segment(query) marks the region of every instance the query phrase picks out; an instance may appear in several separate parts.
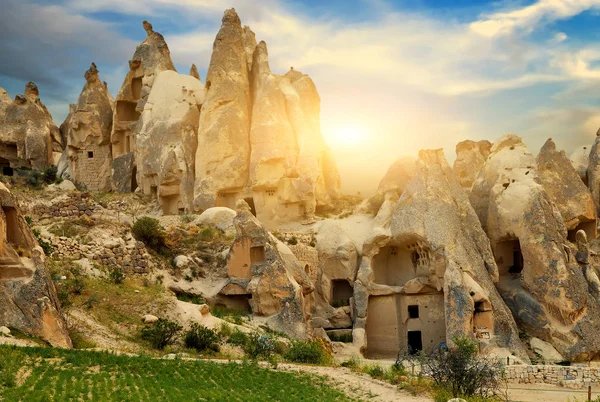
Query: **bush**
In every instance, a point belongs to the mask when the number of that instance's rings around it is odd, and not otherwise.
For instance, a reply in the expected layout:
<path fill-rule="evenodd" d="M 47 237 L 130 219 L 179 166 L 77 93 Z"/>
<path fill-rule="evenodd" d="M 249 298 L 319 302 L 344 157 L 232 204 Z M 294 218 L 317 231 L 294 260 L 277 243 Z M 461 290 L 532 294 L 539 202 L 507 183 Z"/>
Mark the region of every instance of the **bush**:
<path fill-rule="evenodd" d="M 292 345 L 284 354 L 285 359 L 291 362 L 299 363 L 322 364 L 326 362 L 326 352 L 321 346 L 320 342 L 316 340 L 312 341 L 293 341 Z"/>
<path fill-rule="evenodd" d="M 121 269 L 117 267 L 115 267 L 109 271 L 109 280 L 113 283 L 118 285 L 123 283 L 125 278 L 125 275 Z"/>
<path fill-rule="evenodd" d="M 46 184 L 51 184 L 55 182 L 57 178 L 57 166 L 51 166 L 43 170 L 42 176 L 43 180 Z"/>
<path fill-rule="evenodd" d="M 435 351 L 428 355 L 422 354 L 411 357 L 419 362 L 422 368 L 422 374 L 429 377 L 433 380 L 435 387 L 441 391 L 448 391 L 453 398 L 481 397 L 486 398 L 497 395 L 500 391 L 500 383 L 502 376 L 502 367 L 499 361 L 478 356 L 477 343 L 466 337 L 460 338 L 454 338 L 454 346 L 446 350 Z"/>
<path fill-rule="evenodd" d="M 244 347 L 249 340 L 249 338 L 247 334 L 243 332 L 236 328 L 231 334 L 227 340 L 227 343 L 235 346 L 239 346 Z"/>
<path fill-rule="evenodd" d="M 143 217 L 135 221 L 133 228 L 133 233 L 136 239 L 143 242 L 148 247 L 160 253 L 166 250 L 165 233 L 158 220 L 150 217 Z"/>
<path fill-rule="evenodd" d="M 184 333 L 184 340 L 186 347 L 195 349 L 199 351 L 210 350 L 217 352 L 219 351 L 219 344 L 221 337 L 216 329 L 211 329 L 197 323 L 192 323 L 191 327 Z"/>
<path fill-rule="evenodd" d="M 165 348 L 168 345 L 173 344 L 182 328 L 177 322 L 173 322 L 163 318 L 159 318 L 157 322 L 150 326 L 143 328 L 141 332 L 141 338 L 149 342 L 153 348 L 161 350 Z"/>
<path fill-rule="evenodd" d="M 288 244 L 293 245 L 297 245 L 298 243 L 297 237 L 293 236 L 289 239 Z"/>
<path fill-rule="evenodd" d="M 275 341 L 271 336 L 267 335 L 261 335 L 255 332 L 249 335 L 247 340 L 244 345 L 244 351 L 249 358 L 254 359 L 252 360 L 262 358 L 266 360 L 270 359 L 273 353 L 276 349 Z"/>

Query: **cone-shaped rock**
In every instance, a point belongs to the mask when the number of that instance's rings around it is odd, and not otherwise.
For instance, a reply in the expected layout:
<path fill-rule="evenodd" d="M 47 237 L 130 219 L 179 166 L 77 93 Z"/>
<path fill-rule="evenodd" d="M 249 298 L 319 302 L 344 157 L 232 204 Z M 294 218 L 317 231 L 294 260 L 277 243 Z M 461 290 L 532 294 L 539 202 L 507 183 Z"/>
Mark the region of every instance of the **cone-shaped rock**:
<path fill-rule="evenodd" d="M 456 176 L 464 190 L 469 192 L 479 172 L 486 161 L 489 155 L 492 144 L 486 140 L 476 142 L 469 140 L 467 140 L 456 144 L 456 159 L 453 166 L 454 171 Z"/>
<path fill-rule="evenodd" d="M 244 36 L 240 20 L 234 9 L 228 9 L 223 16 L 221 28 L 216 37 L 206 79 L 205 90 L 205 98 L 200 119 L 198 135 L 199 139 L 198 150 L 196 154 L 196 168 L 195 203 L 198 209 L 206 209 L 213 206 L 228 204 L 216 199 L 220 197 L 225 198 L 242 192 L 247 184 L 249 173 L 250 146 L 249 139 L 251 104 L 247 59 L 244 44 Z"/>
<path fill-rule="evenodd" d="M 93 62 L 84 75 L 86 83 L 76 105 L 72 105 L 69 115 L 60 127 L 67 139 L 67 147 L 66 151 L 68 163 L 67 175 L 77 182 L 85 185 L 91 191 L 109 191 L 111 187 L 111 165 L 112 161 L 111 144 L 112 118 L 113 120 L 112 98 L 103 82 L 99 79 L 97 67 Z"/>
<path fill-rule="evenodd" d="M 587 174 L 587 185 L 591 192 L 597 211 L 600 211 L 600 136 L 597 136 L 595 141 L 590 150 L 589 155 Z"/>
<path fill-rule="evenodd" d="M 200 82 L 201 78 L 200 75 L 195 64 L 192 64 L 191 68 L 190 69 L 190 73 L 189 75 L 199 80 Z"/>

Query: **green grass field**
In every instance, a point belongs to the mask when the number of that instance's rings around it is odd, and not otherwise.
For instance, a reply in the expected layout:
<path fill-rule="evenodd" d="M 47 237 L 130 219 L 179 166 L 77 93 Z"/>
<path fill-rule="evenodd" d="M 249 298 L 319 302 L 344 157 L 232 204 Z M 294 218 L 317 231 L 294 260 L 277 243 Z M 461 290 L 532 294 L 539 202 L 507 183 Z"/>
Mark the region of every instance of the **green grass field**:
<path fill-rule="evenodd" d="M 222 363 L 195 361 L 153 359 L 149 357 L 118 356 L 111 353 L 54 349 L 50 348 L 19 348 L 0 345 L 0 401 L 133 401 L 343 401 L 350 400 L 341 393 L 328 386 L 323 378 L 302 374 L 295 374 L 262 368 L 252 364 Z"/>

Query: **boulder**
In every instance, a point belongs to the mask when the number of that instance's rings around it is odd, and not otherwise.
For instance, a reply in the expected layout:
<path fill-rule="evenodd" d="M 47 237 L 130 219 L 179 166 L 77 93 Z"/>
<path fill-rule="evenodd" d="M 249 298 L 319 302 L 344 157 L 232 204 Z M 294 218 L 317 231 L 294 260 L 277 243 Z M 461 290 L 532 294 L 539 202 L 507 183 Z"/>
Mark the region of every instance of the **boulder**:
<path fill-rule="evenodd" d="M 6 92 L 2 94 L 0 101 L 0 157 L 6 159 L 9 163 L 3 174 L 12 176 L 12 169 L 19 168 L 26 168 L 43 169 L 53 164 L 54 158 L 53 153 L 62 153 L 63 145 L 58 127 L 54 123 L 51 115 L 40 99 L 38 88 L 32 81 L 25 85 L 25 94 L 16 96 L 12 103 L 6 104 Z"/>
<path fill-rule="evenodd" d="M 198 147 L 195 164 L 195 204 L 197 208 L 203 210 L 218 205 L 216 200 L 220 194 L 233 193 L 242 191 L 246 185 L 248 176 L 249 154 L 249 133 L 251 114 L 251 107 L 249 75 L 244 42 L 244 36 L 240 19 L 233 8 L 225 11 L 222 21 L 222 25 L 216 37 L 206 79 L 205 96 L 198 131 Z"/>
<path fill-rule="evenodd" d="M 112 99 L 104 83 L 100 81 L 96 65 L 93 62 L 85 74 L 86 83 L 76 104 L 71 107 L 69 115 L 61 127 L 62 134 L 66 137 L 66 147 L 65 152 L 67 156 L 68 168 L 63 170 L 68 171 L 68 177 L 85 186 L 89 191 L 109 191 L 111 187 L 110 175 L 112 158 L 111 145 L 111 137 L 113 114 L 113 108 Z"/>
<path fill-rule="evenodd" d="M 519 356 L 526 358 L 526 351 L 519 338 L 517 326 L 509 310 L 494 286 L 498 279 L 498 271 L 489 242 L 464 191 L 440 150 L 420 151 L 414 177 L 406 186 L 402 195 L 395 205 L 391 217 L 376 220 L 379 224 L 365 242 L 354 290 L 355 329 L 366 329 L 366 345 L 369 355 L 394 355 L 398 350 L 405 351 L 410 347 L 419 347 L 409 331 L 420 331 L 422 348 L 426 351 L 430 351 L 445 343 L 451 344 L 455 336 L 465 336 L 477 339 L 482 350 L 495 347 L 508 349 Z M 389 215 L 387 207 L 382 213 Z"/>
<path fill-rule="evenodd" d="M 169 70 L 176 71 L 170 56 L 170 52 L 163 36 L 159 33 L 154 31 L 152 25 L 144 20 L 143 25 L 147 35 L 143 42 L 137 46 L 132 58 L 129 62 L 129 70 L 115 100 L 111 138 L 113 159 L 129 153 L 135 151 L 134 146 L 135 141 L 134 134 L 135 128 L 150 93 L 156 77 L 162 71 Z M 113 177 L 113 190 L 125 187 L 115 184 L 120 178 Z M 129 191 L 136 190 L 128 185 Z"/>
<path fill-rule="evenodd" d="M 200 215 L 193 220 L 192 224 L 200 226 L 205 226 L 214 227 L 222 231 L 226 234 L 235 234 L 235 227 L 233 221 L 236 215 L 236 211 L 225 207 L 214 207 L 206 210 Z"/>
<path fill-rule="evenodd" d="M 166 70 L 157 74 L 137 127 L 135 137 L 135 159 L 137 167 L 137 181 L 145 195 L 155 194 L 164 214 L 177 214 L 182 210 L 192 210 L 195 170 L 195 157 L 198 139 L 198 123 L 204 95 L 204 85 L 197 79 L 189 75 L 183 75 L 171 70 Z"/>
<path fill-rule="evenodd" d="M 466 140 L 456 144 L 456 158 L 453 167 L 454 172 L 459 182 L 465 191 L 469 191 L 479 172 L 485 163 L 489 155 L 492 144 L 486 140 L 475 142 L 470 140 Z"/>
<path fill-rule="evenodd" d="M 11 336 L 11 330 L 8 328 L 4 326 L 0 326 L 0 336 L 4 336 L 8 337 Z"/>
<path fill-rule="evenodd" d="M 564 361 L 563 357 L 551 344 L 533 336 L 530 340 L 530 345 L 533 352 L 539 355 L 543 360 L 545 364 L 555 364 Z"/>
<path fill-rule="evenodd" d="M 147 314 L 142 317 L 142 322 L 146 324 L 152 324 L 157 322 L 159 318 L 157 316 L 149 314 Z"/>
<path fill-rule="evenodd" d="M 472 187 L 470 200 L 490 240 L 498 266 L 499 280 L 497 286 L 522 331 L 550 343 L 566 358 L 572 360 L 583 359 L 598 352 L 600 345 L 595 334 L 599 329 L 598 306 L 589 291 L 584 272 L 575 259 L 567 238 L 567 231 L 562 216 L 542 183 L 536 161 L 518 136 L 509 134 L 494 142 L 489 158 Z"/>
<path fill-rule="evenodd" d="M 53 346 L 68 348 L 72 346 L 68 331 L 56 293 L 55 288 L 45 264 L 44 252 L 37 243 L 28 225 L 19 210 L 16 201 L 6 187 L 0 182 L 0 204 L 2 208 L 0 215 L 0 296 L 0 322 L 9 327 L 15 328 L 31 336 L 39 337 Z"/>
<path fill-rule="evenodd" d="M 578 229 L 585 229 L 589 239 L 594 239 L 596 235 L 596 209 L 591 194 L 563 151 L 558 152 L 552 139 L 548 139 L 536 159 L 540 179 L 552 202 L 557 206 L 568 231 L 573 231 L 571 240 L 575 240 L 574 235 Z"/>
<path fill-rule="evenodd" d="M 120 192 L 133 192 L 137 186 L 137 184 L 134 173 L 134 154 L 132 152 L 119 156 L 113 158 L 111 172 L 113 190 Z"/>

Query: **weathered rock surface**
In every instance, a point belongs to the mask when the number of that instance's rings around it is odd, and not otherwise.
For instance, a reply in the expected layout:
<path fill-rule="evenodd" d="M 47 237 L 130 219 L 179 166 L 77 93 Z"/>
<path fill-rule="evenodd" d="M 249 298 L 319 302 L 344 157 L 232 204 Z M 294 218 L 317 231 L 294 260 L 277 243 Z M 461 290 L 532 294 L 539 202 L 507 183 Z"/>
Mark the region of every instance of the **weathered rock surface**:
<path fill-rule="evenodd" d="M 592 146 L 589 154 L 587 174 L 587 184 L 590 191 L 596 207 L 597 212 L 600 211 L 600 135 L 597 134 L 596 140 Z"/>
<path fill-rule="evenodd" d="M 89 191 L 108 191 L 112 188 L 110 179 L 112 158 L 111 147 L 111 137 L 113 114 L 113 108 L 112 99 L 104 83 L 100 81 L 96 65 L 93 62 L 85 74 L 86 83 L 76 105 L 71 105 L 70 112 L 66 120 L 61 126 L 61 130 L 66 137 L 67 145 L 66 152 L 68 160 L 68 168 L 62 177 L 69 177 L 77 182 L 86 186 Z"/>
<path fill-rule="evenodd" d="M 0 182 L 0 202 L 2 209 L 0 216 L 0 236 L 3 240 L 0 244 L 0 321 L 3 325 L 15 328 L 29 335 L 38 337 L 54 346 L 69 348 L 71 343 L 53 283 L 46 268 L 44 254 L 42 250 L 37 244 L 29 227 L 18 209 L 14 198 L 6 187 Z"/>
<path fill-rule="evenodd" d="M 214 207 L 208 209 L 196 218 L 194 219 L 193 224 L 201 226 L 206 226 L 215 227 L 228 235 L 231 234 L 235 234 L 236 230 L 233 221 L 236 215 L 234 210 L 224 207 Z"/>
<path fill-rule="evenodd" d="M 536 354 L 540 356 L 545 364 L 555 364 L 564 361 L 563 356 L 550 344 L 536 337 L 532 337 L 530 340 L 530 344 L 531 348 Z"/>
<path fill-rule="evenodd" d="M 455 174 L 459 182 L 465 191 L 470 191 L 471 187 L 483 165 L 484 165 L 489 155 L 492 144 L 486 140 L 475 142 L 470 140 L 466 140 L 456 144 L 456 159 L 453 166 Z"/>
<path fill-rule="evenodd" d="M 144 20 L 143 25 L 147 35 L 146 39 L 137 47 L 132 58 L 129 62 L 129 71 L 116 97 L 113 119 L 113 127 L 111 137 L 113 158 L 119 157 L 130 152 L 134 152 L 134 132 L 139 118 L 142 113 L 157 74 L 162 71 L 169 70 L 176 71 L 170 56 L 170 52 L 163 36 L 159 32 L 154 32 L 151 24 Z"/>
<path fill-rule="evenodd" d="M 390 354 L 411 346 L 410 331 L 421 331 L 423 348 L 427 350 L 438 347 L 441 342 L 452 342 L 453 337 L 464 335 L 479 338 L 482 350 L 500 347 L 509 349 L 516 356 L 526 356 L 525 350 L 519 339 L 516 324 L 509 310 L 493 285 L 498 279 L 498 271 L 489 242 L 466 195 L 440 150 L 420 152 L 415 175 L 405 188 L 390 217 L 377 217 L 384 226 L 375 228 L 363 246 L 363 255 L 354 290 L 354 309 L 357 316 L 354 331 L 366 329 L 367 349 L 369 354 Z M 390 210 L 382 208 L 382 214 L 390 215 Z"/>
<path fill-rule="evenodd" d="M 134 173 L 134 155 L 133 151 L 117 157 L 113 159 L 111 171 L 112 183 L 114 189 L 119 192 L 133 192 L 137 186 L 136 176 Z"/>
<path fill-rule="evenodd" d="M 379 184 L 375 195 L 370 198 L 367 203 L 367 211 L 377 213 L 387 197 L 398 199 L 406 186 L 413 177 L 416 171 L 415 159 L 411 157 L 401 157 L 394 162 L 389 168 Z"/>
<path fill-rule="evenodd" d="M 11 100 L 9 95 L 8 94 L 5 89 L 1 88 L 0 89 L 0 120 L 4 119 L 5 113 L 6 108 L 11 104 Z"/>
<path fill-rule="evenodd" d="M 179 74 L 174 71 L 166 70 L 157 74 L 151 91 L 138 124 L 135 137 L 136 145 L 135 157 L 137 168 L 137 180 L 144 194 L 156 194 L 164 214 L 176 214 L 182 210 L 192 210 L 195 168 L 195 157 L 198 139 L 198 123 L 204 95 L 204 87 L 200 81 L 191 76 Z"/>
<path fill-rule="evenodd" d="M 567 231 L 559 211 L 544 188 L 534 159 L 518 136 L 509 134 L 494 142 L 489 158 L 472 188 L 470 200 L 490 240 L 498 266 L 500 279 L 497 286 L 502 296 L 511 310 L 521 330 L 550 343 L 567 359 L 586 358 L 597 352 L 600 346 L 596 335 L 599 329 L 598 307 L 588 290 L 588 284 L 581 267 L 579 267 L 567 240 Z"/>
<path fill-rule="evenodd" d="M 251 213 L 249 206 L 241 199 L 237 204 L 235 222 L 237 234 L 229 252 L 227 273 L 229 281 L 220 291 L 222 303 L 238 303 L 244 300 L 248 303 L 253 314 L 268 317 L 268 323 L 273 327 L 290 335 L 303 338 L 306 334 L 307 313 L 303 295 L 312 292 L 310 281 L 290 251 L 283 257 L 278 248 L 278 242 Z"/>
<path fill-rule="evenodd" d="M 575 150 L 570 156 L 570 160 L 572 165 L 579 175 L 582 181 L 587 185 L 588 180 L 587 173 L 589 164 L 590 146 L 584 146 Z"/>
<path fill-rule="evenodd" d="M 199 73 L 195 64 L 192 64 L 191 68 L 190 69 L 190 73 L 189 75 L 195 78 L 200 81 L 201 81 L 201 78 Z"/>
<path fill-rule="evenodd" d="M 11 103 L 7 104 L 5 92 L 0 97 L 0 156 L 3 160 L 2 167 L 7 169 L 26 168 L 44 169 L 53 163 L 55 152 L 58 159 L 63 149 L 63 145 L 58 127 L 54 123 L 51 115 L 39 98 L 39 92 L 37 87 L 34 83 L 30 82 L 26 84 L 24 95 L 17 95 Z M 3 174 L 12 174 L 7 171 Z"/>
<path fill-rule="evenodd" d="M 572 241 L 578 228 L 586 230 L 588 237 L 592 239 L 596 237 L 596 209 L 591 194 L 568 159 L 564 151 L 557 151 L 553 140 L 549 138 L 536 158 L 540 178 L 544 187 L 550 198 L 558 208 L 568 231 L 573 231 Z"/>
<path fill-rule="evenodd" d="M 244 43 L 243 32 L 240 19 L 234 9 L 228 9 L 224 14 L 221 27 L 216 37 L 206 79 L 204 102 L 200 119 L 198 137 L 198 151 L 196 152 L 195 203 L 198 208 L 203 210 L 215 206 L 230 206 L 216 202 L 219 196 L 242 191 L 247 186 L 250 147 L 248 139 L 250 126 L 251 110 L 249 75 Z"/>

